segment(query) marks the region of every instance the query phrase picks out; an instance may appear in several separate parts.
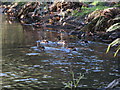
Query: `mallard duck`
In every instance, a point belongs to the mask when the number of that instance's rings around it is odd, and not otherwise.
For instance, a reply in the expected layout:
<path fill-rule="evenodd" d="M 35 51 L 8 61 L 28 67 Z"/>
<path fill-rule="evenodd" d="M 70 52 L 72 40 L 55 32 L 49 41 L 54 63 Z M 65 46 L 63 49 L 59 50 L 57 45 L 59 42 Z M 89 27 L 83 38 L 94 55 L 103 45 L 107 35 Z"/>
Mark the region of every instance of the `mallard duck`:
<path fill-rule="evenodd" d="M 82 40 L 81 43 L 88 43 L 88 41 L 86 40 Z"/>
<path fill-rule="evenodd" d="M 66 42 L 63 40 L 61 40 L 56 43 L 58 44 L 65 45 Z"/>
<path fill-rule="evenodd" d="M 43 40 L 39 42 L 41 43 L 39 44 L 45 44 L 49 42 L 47 40 Z"/>
<path fill-rule="evenodd" d="M 77 51 L 76 47 L 70 46 L 68 46 L 67 49 L 70 49 L 72 51 Z"/>

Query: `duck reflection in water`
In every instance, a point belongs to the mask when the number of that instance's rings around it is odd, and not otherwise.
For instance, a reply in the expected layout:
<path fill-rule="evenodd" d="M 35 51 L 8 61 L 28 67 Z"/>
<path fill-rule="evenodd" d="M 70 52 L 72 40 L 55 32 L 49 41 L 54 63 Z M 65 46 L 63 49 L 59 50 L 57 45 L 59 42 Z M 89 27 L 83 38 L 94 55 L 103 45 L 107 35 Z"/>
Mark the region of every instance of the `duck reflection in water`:
<path fill-rule="evenodd" d="M 37 46 L 37 49 L 44 50 L 46 48 L 43 46 Z"/>
<path fill-rule="evenodd" d="M 63 37 L 59 36 L 57 37 L 59 41 L 57 41 L 57 45 L 62 45 L 62 47 L 64 47 L 66 43 L 66 41 L 61 38 Z"/>
<path fill-rule="evenodd" d="M 43 46 L 41 46 L 39 41 L 37 41 L 37 49 L 44 50 L 46 48 Z"/>
<path fill-rule="evenodd" d="M 66 48 L 72 51 L 77 51 L 76 47 L 70 46 L 69 46 Z"/>

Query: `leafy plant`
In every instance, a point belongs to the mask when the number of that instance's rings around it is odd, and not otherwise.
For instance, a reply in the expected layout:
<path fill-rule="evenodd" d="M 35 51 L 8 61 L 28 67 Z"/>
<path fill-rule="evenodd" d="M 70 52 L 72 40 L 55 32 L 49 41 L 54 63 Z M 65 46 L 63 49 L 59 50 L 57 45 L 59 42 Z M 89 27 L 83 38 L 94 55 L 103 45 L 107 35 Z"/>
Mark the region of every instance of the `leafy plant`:
<path fill-rule="evenodd" d="M 120 17 L 117 17 L 112 20 L 120 20 Z"/>
<path fill-rule="evenodd" d="M 63 83 L 65 84 L 65 88 L 68 88 L 73 89 L 74 87 L 74 89 L 78 87 L 80 80 L 83 79 L 84 75 L 81 74 L 81 72 L 76 80 L 75 75 L 73 71 L 71 72 L 72 78 L 72 80 L 67 82 L 68 83 Z"/>
<path fill-rule="evenodd" d="M 110 32 L 120 28 L 120 23 L 115 23 L 115 24 L 109 27 L 106 31 L 106 32 Z"/>
<path fill-rule="evenodd" d="M 97 21 L 94 27 L 96 29 L 94 30 L 99 30 L 100 27 L 101 29 L 101 25 L 102 27 L 105 21 L 106 23 L 106 18 L 103 16 L 99 16 Z M 97 19 L 97 18 L 96 17 L 96 19 Z"/>
<path fill-rule="evenodd" d="M 108 53 L 110 49 L 110 47 L 112 47 L 118 44 L 117 50 L 116 51 L 114 55 L 114 57 L 117 55 L 120 49 L 120 38 L 118 38 L 111 43 L 109 45 L 107 49 L 106 53 Z M 120 28 L 120 23 L 116 23 L 114 24 L 107 29 L 106 32 L 110 32 L 116 30 Z M 114 20 L 118 20 L 119 18 L 120 17 L 113 19 Z"/>
<path fill-rule="evenodd" d="M 118 44 L 120 44 L 120 38 L 118 38 L 111 43 L 109 45 L 107 49 L 106 53 L 108 53 L 110 49 L 110 47 L 112 47 Z M 118 45 L 117 49 L 114 55 L 114 58 L 116 56 L 120 49 L 120 45 Z"/>

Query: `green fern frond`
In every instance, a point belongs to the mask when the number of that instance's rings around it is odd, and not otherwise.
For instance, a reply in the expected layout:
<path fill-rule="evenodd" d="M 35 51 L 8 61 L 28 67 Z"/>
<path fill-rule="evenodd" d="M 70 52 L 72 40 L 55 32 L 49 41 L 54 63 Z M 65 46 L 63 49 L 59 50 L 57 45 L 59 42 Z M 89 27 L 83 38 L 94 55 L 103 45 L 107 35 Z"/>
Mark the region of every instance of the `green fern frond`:
<path fill-rule="evenodd" d="M 117 17 L 112 20 L 116 21 L 114 20 L 120 20 L 120 17 Z"/>
<path fill-rule="evenodd" d="M 115 46 L 116 44 L 120 44 L 120 38 L 115 39 L 110 45 L 112 46 Z"/>
<path fill-rule="evenodd" d="M 107 54 L 109 52 L 111 45 L 109 44 L 107 49 L 106 52 Z"/>
<path fill-rule="evenodd" d="M 115 58 L 118 53 L 120 49 L 120 45 L 119 45 L 114 55 Z"/>
<path fill-rule="evenodd" d="M 120 44 L 120 38 L 115 39 L 112 43 L 110 43 L 111 46 L 115 46 L 116 44 Z"/>
<path fill-rule="evenodd" d="M 120 38 L 117 38 L 117 39 L 113 41 L 113 42 L 109 44 L 107 49 L 106 52 L 107 54 L 109 52 L 111 45 L 112 47 L 118 44 L 120 44 Z"/>
<path fill-rule="evenodd" d="M 110 32 L 120 28 L 120 23 L 117 23 L 109 27 L 106 31 L 106 32 Z"/>
<path fill-rule="evenodd" d="M 120 38 L 117 38 L 117 39 L 113 41 L 113 42 L 109 44 L 107 49 L 106 52 L 107 54 L 109 51 L 111 46 L 116 46 L 114 45 L 120 44 L 120 39 Z M 117 55 L 120 49 L 120 45 L 117 47 L 116 53 L 115 51 L 114 57 Z"/>

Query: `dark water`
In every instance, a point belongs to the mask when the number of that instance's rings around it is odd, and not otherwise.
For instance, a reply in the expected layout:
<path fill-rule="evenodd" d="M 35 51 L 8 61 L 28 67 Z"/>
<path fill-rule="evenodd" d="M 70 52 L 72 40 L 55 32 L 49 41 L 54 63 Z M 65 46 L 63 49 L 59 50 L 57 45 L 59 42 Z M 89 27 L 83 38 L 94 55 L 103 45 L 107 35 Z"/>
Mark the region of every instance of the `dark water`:
<path fill-rule="evenodd" d="M 72 70 L 77 78 L 79 74 L 80 73 L 85 74 L 85 78 L 80 81 L 79 87 L 86 88 L 102 88 L 106 86 L 113 80 L 119 77 L 120 77 L 119 71 L 118 68 L 118 62 L 119 54 L 118 56 L 114 58 L 113 55 L 112 51 L 114 51 L 114 49 L 110 49 L 112 50 L 107 54 L 105 54 L 106 48 L 107 48 L 107 44 L 98 42 L 94 42 L 90 41 L 89 42 L 88 44 L 84 44 L 80 42 L 80 40 L 74 37 L 68 37 L 68 35 L 64 32 L 57 32 L 57 30 L 43 29 L 36 31 L 32 26 L 22 27 L 19 23 L 15 22 L 11 23 L 10 21 L 6 21 L 5 17 L 1 14 L 0 17 L 2 17 L 0 30 L 2 30 L 2 72 L 0 75 L 0 77 L 2 77 L 3 88 L 19 89 L 19 88 L 23 89 L 27 89 L 58 88 L 64 88 L 63 82 L 67 82 L 71 80 L 72 80 L 72 78 L 70 73 Z M 45 50 L 41 51 L 39 51 L 36 47 L 36 41 L 42 40 L 45 39 L 49 41 L 49 43 L 47 44 L 43 44 L 41 45 L 45 46 Z M 68 42 L 63 46 L 63 45 L 56 44 L 59 36 L 64 40 Z M 71 51 L 66 47 L 68 46 L 73 46 L 77 48 L 77 51 Z"/>

